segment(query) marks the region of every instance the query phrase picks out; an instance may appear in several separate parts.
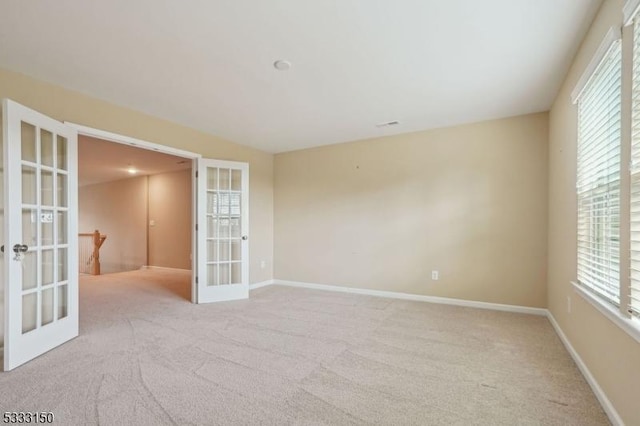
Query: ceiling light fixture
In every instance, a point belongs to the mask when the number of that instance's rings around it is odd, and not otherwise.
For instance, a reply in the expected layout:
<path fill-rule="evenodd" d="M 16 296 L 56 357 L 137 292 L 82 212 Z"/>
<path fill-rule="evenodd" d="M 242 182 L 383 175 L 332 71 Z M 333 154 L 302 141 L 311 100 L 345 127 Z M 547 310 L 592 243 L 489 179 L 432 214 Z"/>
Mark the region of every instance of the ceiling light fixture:
<path fill-rule="evenodd" d="M 137 171 L 134 167 L 130 166 L 129 167 L 127 170 L 129 174 L 136 174 L 137 172 Z"/>
<path fill-rule="evenodd" d="M 291 68 L 291 64 L 289 61 L 283 60 L 276 60 L 273 64 L 274 68 L 280 71 L 286 71 L 290 69 Z"/>

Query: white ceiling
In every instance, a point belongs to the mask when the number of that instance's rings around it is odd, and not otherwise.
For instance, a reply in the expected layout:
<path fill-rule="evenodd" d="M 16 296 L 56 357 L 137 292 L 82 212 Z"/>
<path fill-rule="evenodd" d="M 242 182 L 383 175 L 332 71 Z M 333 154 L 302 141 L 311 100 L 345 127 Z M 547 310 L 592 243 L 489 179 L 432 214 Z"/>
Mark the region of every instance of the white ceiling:
<path fill-rule="evenodd" d="M 107 141 L 85 136 L 78 136 L 78 161 L 79 167 L 78 174 L 79 186 L 83 186 L 93 184 L 131 178 L 137 176 L 150 175 L 175 171 L 191 168 L 191 160 L 162 153 Z M 134 176 L 127 171 L 132 166 L 137 172 Z"/>
<path fill-rule="evenodd" d="M 187 1 L 129 0 L 90 1 L 82 0 L 3 0 L 0 5 L 0 66 L 116 103 L 270 152 L 276 152 L 548 110 L 581 39 L 602 0 L 191 0 Z M 271 66 L 279 58 L 291 61 L 292 69 L 281 73 Z M 375 124 L 399 119 L 398 127 L 376 128 Z"/>

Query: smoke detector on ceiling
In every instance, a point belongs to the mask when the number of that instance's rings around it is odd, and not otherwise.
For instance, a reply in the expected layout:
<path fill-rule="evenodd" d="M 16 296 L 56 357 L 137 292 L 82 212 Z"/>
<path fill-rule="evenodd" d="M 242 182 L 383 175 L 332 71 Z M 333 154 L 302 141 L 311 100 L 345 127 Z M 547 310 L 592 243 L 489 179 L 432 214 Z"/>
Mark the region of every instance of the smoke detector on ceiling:
<path fill-rule="evenodd" d="M 283 60 L 278 60 L 273 63 L 274 68 L 280 71 L 286 71 L 290 69 L 291 68 L 291 64 L 289 61 Z"/>

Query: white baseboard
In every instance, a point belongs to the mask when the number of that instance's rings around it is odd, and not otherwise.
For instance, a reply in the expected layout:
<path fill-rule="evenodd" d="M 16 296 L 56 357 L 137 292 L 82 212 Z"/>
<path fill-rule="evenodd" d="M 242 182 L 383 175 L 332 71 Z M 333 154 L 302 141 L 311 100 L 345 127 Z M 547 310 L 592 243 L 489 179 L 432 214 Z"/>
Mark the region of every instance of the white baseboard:
<path fill-rule="evenodd" d="M 272 279 L 270 280 L 268 280 L 256 283 L 250 284 L 249 285 L 249 290 L 253 290 L 270 285 L 274 284 L 274 280 Z"/>
<path fill-rule="evenodd" d="M 141 269 L 164 270 L 170 271 L 181 272 L 191 273 L 191 270 L 189 269 L 174 268 L 166 267 L 154 266 L 144 265 L 139 268 Z"/>
<path fill-rule="evenodd" d="M 321 284 L 290 281 L 275 279 L 273 284 L 295 287 L 358 294 L 397 299 L 419 301 L 442 304 L 485 309 L 519 313 L 547 316 L 547 310 L 543 308 L 539 308 L 474 301 L 450 298 L 386 291 L 347 287 Z"/>
<path fill-rule="evenodd" d="M 577 352 L 573 347 L 555 319 L 549 310 L 547 316 L 555 331 L 571 356 L 593 391 L 606 413 L 609 419 L 614 426 L 624 426 L 624 423 L 608 398 L 593 376 L 590 371 Z"/>

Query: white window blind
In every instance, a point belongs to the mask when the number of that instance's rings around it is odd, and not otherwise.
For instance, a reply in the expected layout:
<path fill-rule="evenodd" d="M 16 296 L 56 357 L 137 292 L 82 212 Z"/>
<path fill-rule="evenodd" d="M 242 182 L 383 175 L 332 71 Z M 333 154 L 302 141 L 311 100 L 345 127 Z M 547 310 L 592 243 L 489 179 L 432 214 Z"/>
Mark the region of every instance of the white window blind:
<path fill-rule="evenodd" d="M 611 45 L 591 76 L 578 97 L 578 149 L 577 198 L 578 208 L 577 275 L 578 283 L 613 304 L 619 305 L 620 278 L 620 252 L 619 248 L 620 224 L 620 156 L 621 134 L 621 45 L 620 40 L 616 40 Z"/>
<path fill-rule="evenodd" d="M 630 297 L 628 309 L 630 313 L 636 316 L 640 316 L 640 26 L 637 19 L 634 24 L 633 47 L 633 65 L 632 96 L 631 169 L 630 231 L 630 269 Z"/>

